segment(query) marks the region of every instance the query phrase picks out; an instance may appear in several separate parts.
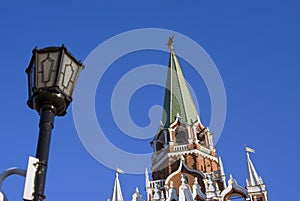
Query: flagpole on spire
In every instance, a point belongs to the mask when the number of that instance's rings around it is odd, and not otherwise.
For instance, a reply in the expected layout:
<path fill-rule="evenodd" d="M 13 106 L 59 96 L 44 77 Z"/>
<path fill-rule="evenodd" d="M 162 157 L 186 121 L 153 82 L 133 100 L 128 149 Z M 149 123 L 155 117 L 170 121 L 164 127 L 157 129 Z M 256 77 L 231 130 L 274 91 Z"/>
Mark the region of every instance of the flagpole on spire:
<path fill-rule="evenodd" d="M 248 152 L 252 153 L 255 153 L 255 150 L 247 146 L 246 147 L 246 143 L 244 146 L 245 146 L 246 153 L 250 153 Z"/>
<path fill-rule="evenodd" d="M 117 166 L 119 165 L 117 163 L 116 168 L 116 172 L 121 174 L 125 174 L 124 170 L 123 170 Z"/>

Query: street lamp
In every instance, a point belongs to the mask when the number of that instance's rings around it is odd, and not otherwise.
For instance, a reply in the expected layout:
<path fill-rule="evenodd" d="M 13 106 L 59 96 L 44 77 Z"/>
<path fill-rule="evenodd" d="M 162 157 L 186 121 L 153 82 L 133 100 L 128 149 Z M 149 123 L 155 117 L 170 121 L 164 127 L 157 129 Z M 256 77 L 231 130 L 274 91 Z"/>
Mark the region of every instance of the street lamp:
<path fill-rule="evenodd" d="M 60 47 L 49 47 L 41 49 L 35 48 L 32 52 L 32 57 L 29 66 L 26 70 L 28 77 L 28 99 L 27 103 L 30 108 L 36 110 L 40 116 L 38 145 L 37 146 L 36 156 L 39 160 L 38 167 L 35 177 L 34 194 L 34 201 L 41 201 L 45 199 L 44 190 L 45 188 L 46 174 L 50 144 L 51 134 L 54 124 L 54 116 L 62 116 L 66 114 L 67 108 L 72 101 L 72 94 L 79 75 L 84 66 L 80 61 L 76 60 L 64 45 Z"/>

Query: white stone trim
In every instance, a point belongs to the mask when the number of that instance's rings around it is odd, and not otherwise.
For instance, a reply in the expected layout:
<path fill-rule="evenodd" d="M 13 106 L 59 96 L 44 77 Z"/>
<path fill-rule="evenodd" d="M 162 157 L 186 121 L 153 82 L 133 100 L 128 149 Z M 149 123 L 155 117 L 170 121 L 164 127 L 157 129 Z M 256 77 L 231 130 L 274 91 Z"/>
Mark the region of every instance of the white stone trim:
<path fill-rule="evenodd" d="M 170 143 L 174 141 L 173 140 L 172 131 L 175 129 L 169 128 L 168 128 L 170 140 Z"/>
<path fill-rule="evenodd" d="M 198 150 L 196 149 L 192 149 L 194 150 L 183 151 L 168 153 L 168 156 L 171 157 L 183 155 L 192 154 L 199 154 L 199 155 L 212 160 L 216 162 L 218 162 L 218 158 L 216 157 L 203 152 L 203 151 Z"/>
<path fill-rule="evenodd" d="M 196 173 L 202 176 L 202 178 L 205 178 L 205 175 L 201 172 L 197 170 L 193 169 L 191 169 L 185 164 L 184 159 L 180 159 L 180 163 L 178 169 L 174 172 L 169 175 L 165 181 L 166 186 L 168 184 L 170 179 L 175 175 L 179 173 L 182 169 L 183 165 L 188 171 Z"/>
<path fill-rule="evenodd" d="M 224 200 L 225 197 L 233 190 L 237 191 L 238 192 L 242 195 L 249 199 L 250 198 L 246 189 L 242 187 L 237 184 L 235 179 L 230 175 L 230 179 L 229 179 L 227 188 L 222 191 L 221 194 L 222 199 Z"/>
<path fill-rule="evenodd" d="M 172 128 L 178 123 L 179 119 L 177 116 L 175 120 L 169 127 Z M 180 122 L 181 122 L 181 121 L 180 120 Z"/>
<path fill-rule="evenodd" d="M 211 152 L 211 150 L 203 146 L 200 146 L 200 150 L 207 154 L 210 154 Z"/>

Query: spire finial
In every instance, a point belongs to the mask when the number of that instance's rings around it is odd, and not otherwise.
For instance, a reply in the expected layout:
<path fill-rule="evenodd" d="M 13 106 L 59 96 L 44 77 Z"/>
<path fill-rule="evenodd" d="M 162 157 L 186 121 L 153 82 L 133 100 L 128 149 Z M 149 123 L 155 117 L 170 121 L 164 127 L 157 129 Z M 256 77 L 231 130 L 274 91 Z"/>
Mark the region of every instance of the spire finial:
<path fill-rule="evenodd" d="M 194 177 L 194 184 L 198 184 L 198 178 L 196 177 Z"/>
<path fill-rule="evenodd" d="M 186 183 L 186 179 L 184 178 L 184 174 L 181 174 L 181 180 L 182 184 L 185 184 Z"/>
<path fill-rule="evenodd" d="M 171 51 L 175 49 L 173 47 L 174 39 L 175 35 L 174 34 L 170 37 L 169 38 L 167 45 L 168 47 Z"/>
<path fill-rule="evenodd" d="M 170 181 L 170 188 L 173 188 L 174 186 L 174 182 L 172 181 Z"/>

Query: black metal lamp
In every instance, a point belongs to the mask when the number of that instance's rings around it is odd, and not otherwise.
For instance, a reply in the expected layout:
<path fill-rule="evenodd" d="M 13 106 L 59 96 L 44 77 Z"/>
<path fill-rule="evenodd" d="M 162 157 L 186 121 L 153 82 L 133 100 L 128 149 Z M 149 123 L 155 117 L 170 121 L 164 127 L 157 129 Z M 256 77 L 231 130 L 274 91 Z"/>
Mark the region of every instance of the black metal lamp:
<path fill-rule="evenodd" d="M 81 71 L 84 67 L 82 63 L 74 58 L 70 52 L 69 53 L 64 45 L 60 47 L 49 47 L 41 49 L 34 48 L 33 55 L 31 59 L 29 67 L 25 70 L 28 75 L 28 86 L 29 96 L 27 104 L 31 109 L 35 109 L 40 113 L 41 108 L 46 104 L 53 105 L 56 109 L 56 115 L 61 116 L 65 115 L 67 107 L 71 103 L 72 99 L 72 94 L 78 77 Z"/>
<path fill-rule="evenodd" d="M 33 53 L 29 66 L 26 70 L 28 77 L 28 93 L 29 97 L 27 103 L 30 108 L 36 110 L 40 115 L 40 121 L 39 125 L 40 129 L 36 156 L 39 160 L 39 163 L 35 178 L 35 184 L 34 201 L 41 201 L 45 199 L 44 191 L 45 187 L 46 174 L 49 152 L 51 135 L 54 123 L 54 116 L 62 116 L 66 114 L 66 109 L 72 101 L 72 94 L 79 75 L 84 66 L 80 61 L 76 60 L 63 44 L 61 47 L 49 47 L 41 49 L 35 48 L 32 53 Z"/>

